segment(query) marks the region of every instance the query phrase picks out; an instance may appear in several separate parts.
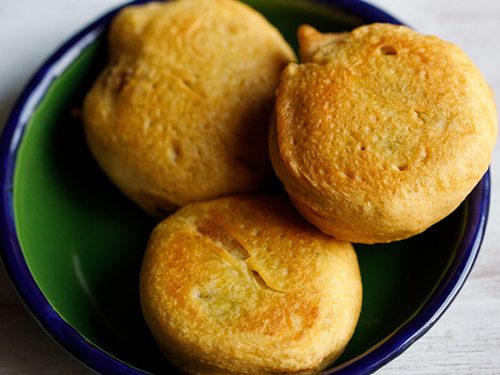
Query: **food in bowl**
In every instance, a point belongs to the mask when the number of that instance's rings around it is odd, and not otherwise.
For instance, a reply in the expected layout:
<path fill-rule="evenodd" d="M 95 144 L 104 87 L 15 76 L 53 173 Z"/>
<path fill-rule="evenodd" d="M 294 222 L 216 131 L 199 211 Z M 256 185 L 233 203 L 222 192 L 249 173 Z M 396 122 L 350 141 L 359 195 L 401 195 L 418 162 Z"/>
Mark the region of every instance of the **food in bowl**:
<path fill-rule="evenodd" d="M 433 36 L 426 36 L 406 27 L 388 24 L 370 24 L 340 35 L 325 35 L 307 26 L 299 29 L 302 63 L 290 63 L 283 72 L 277 94 L 274 119 L 270 134 L 270 154 L 275 171 L 298 210 L 311 222 L 323 231 L 339 239 L 359 243 L 382 243 L 404 239 L 422 232 L 454 211 L 477 184 L 488 169 L 497 133 L 497 116 L 492 92 L 478 69 L 459 47 Z"/>
<path fill-rule="evenodd" d="M 267 148 L 268 123 L 281 70 L 290 61 L 295 59 L 294 52 L 278 31 L 261 14 L 244 4 L 231 0 L 179 0 L 127 7 L 116 16 L 109 31 L 109 62 L 84 100 L 83 115 L 87 141 L 94 156 L 109 178 L 129 197 L 149 213 L 160 217 L 185 204 L 236 193 L 256 191 L 264 186 L 272 174 Z"/>
<path fill-rule="evenodd" d="M 46 330 L 67 350 L 97 372 L 113 374 L 169 374 L 175 372 L 158 350 L 141 317 L 137 293 L 140 260 L 154 221 L 129 202 L 104 178 L 87 152 L 76 111 L 70 109 L 80 106 L 82 96 L 105 62 L 105 38 L 103 33 L 115 11 L 100 18 L 65 43 L 40 69 L 21 97 L 7 124 L 3 137 L 1 152 L 7 167 L 0 174 L 3 189 L 2 218 L 4 224 L 2 256 L 9 274 L 26 304 Z M 363 307 L 356 331 L 344 353 L 324 374 L 370 373 L 399 355 L 431 327 L 458 293 L 474 263 L 485 229 L 490 193 L 489 172 L 460 208 L 447 218 L 424 233 L 411 239 L 382 245 L 355 245 L 363 279 Z M 263 13 L 295 47 L 294 32 L 300 23 L 307 22 L 322 30 L 343 31 L 352 29 L 364 22 L 399 22 L 371 5 L 355 0 L 340 3 L 335 1 L 316 1 L 248 0 L 247 2 Z"/>
<path fill-rule="evenodd" d="M 144 316 L 163 353 L 182 371 L 192 374 L 242 374 L 315 373 L 328 365 L 342 353 L 354 332 L 361 308 L 362 298 L 362 285 L 356 253 L 350 243 L 339 241 L 323 233 L 301 217 L 285 197 L 255 196 L 234 196 L 206 202 L 187 205 L 163 221 L 154 229 L 145 254 L 141 274 L 141 302 Z"/>

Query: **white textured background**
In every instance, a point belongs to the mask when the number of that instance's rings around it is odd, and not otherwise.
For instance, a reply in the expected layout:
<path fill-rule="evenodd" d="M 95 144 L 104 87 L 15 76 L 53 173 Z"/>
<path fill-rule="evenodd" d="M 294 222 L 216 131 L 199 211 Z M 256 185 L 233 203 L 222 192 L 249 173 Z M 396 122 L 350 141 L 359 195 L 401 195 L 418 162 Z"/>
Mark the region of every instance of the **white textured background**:
<path fill-rule="evenodd" d="M 486 238 L 474 269 L 463 290 L 445 315 L 429 332 L 402 355 L 379 371 L 382 374 L 500 374 L 500 201 L 499 197 L 500 181 L 497 177 L 500 164 L 500 156 L 497 146 L 492 165 L 492 203 Z M 13 102 L 33 72 L 60 43 L 95 17 L 118 4 L 122 0 L 0 0 L 0 124 L 4 123 L 5 118 Z M 483 72 L 487 80 L 500 97 L 500 0 L 371 0 L 376 4 L 388 11 L 404 22 L 425 33 L 434 34 L 460 45 L 472 58 Z M 0 374 L 89 374 L 89 370 L 65 353 L 42 331 L 23 308 L 8 281 L 4 271 L 0 268 Z"/>

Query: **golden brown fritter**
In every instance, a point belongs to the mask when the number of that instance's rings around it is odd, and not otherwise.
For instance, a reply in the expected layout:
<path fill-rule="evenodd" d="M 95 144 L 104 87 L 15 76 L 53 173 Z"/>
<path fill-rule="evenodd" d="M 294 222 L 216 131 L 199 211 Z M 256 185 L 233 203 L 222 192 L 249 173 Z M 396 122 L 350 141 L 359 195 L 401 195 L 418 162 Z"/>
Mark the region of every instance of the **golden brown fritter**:
<path fill-rule="evenodd" d="M 148 212 L 159 215 L 185 204 L 238 192 L 250 192 L 260 188 L 272 172 L 267 151 L 268 123 L 281 70 L 295 55 L 277 30 L 258 13 L 244 4 L 230 0 L 179 0 L 129 7 L 121 11 L 113 21 L 109 34 L 110 56 L 109 63 L 87 96 L 84 105 L 84 120 L 87 139 L 91 150 L 101 167 L 121 190 Z"/>
<path fill-rule="evenodd" d="M 303 215 L 323 231 L 342 240 L 367 243 L 396 241 L 417 234 L 448 215 L 463 201 L 487 170 L 497 133 L 497 117 L 492 93 L 478 69 L 458 47 L 433 36 L 425 36 L 405 27 L 386 24 L 374 24 L 360 27 L 349 33 L 338 35 L 323 35 L 307 26 L 299 30 L 303 63 L 290 63 L 283 73 L 277 94 L 276 117 L 270 132 L 270 152 L 274 168 L 294 203 Z"/>
<path fill-rule="evenodd" d="M 303 219 L 286 199 L 275 197 L 252 196 L 236 196 L 186 206 L 159 224 L 151 236 L 142 267 L 141 278 L 141 300 L 144 316 L 161 349 L 176 366 L 191 374 L 244 374 L 313 373 L 327 365 L 341 354 L 352 335 L 360 313 L 362 294 L 361 280 L 356 255 L 351 244 L 339 241 L 323 233 Z"/>

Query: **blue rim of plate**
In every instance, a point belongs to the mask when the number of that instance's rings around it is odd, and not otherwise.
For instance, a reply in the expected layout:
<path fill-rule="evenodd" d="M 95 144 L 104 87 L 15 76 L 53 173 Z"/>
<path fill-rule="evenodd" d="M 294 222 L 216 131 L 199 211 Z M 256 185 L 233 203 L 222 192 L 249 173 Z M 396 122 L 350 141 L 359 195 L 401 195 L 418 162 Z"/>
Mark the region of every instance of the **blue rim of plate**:
<path fill-rule="evenodd" d="M 124 6 L 149 2 L 151 0 L 136 0 L 113 9 L 80 31 L 63 44 L 41 67 L 34 75 L 15 104 L 7 121 L 0 142 L 0 184 L 1 188 L 0 207 L 1 242 L 0 253 L 9 276 L 24 303 L 37 321 L 58 344 L 88 367 L 101 373 L 138 375 L 147 373 L 124 363 L 98 348 L 84 338 L 54 310 L 37 285 L 26 263 L 17 235 L 13 206 L 13 181 L 17 155 L 24 131 L 29 119 L 52 82 L 58 76 L 78 57 L 81 52 L 101 35 L 114 15 Z M 468 225 L 452 262 L 437 288 L 421 309 L 406 323 L 377 345 L 361 355 L 337 367 L 325 371 L 325 374 L 368 374 L 375 371 L 402 353 L 436 323 L 456 297 L 468 276 L 477 258 L 486 228 L 490 199 L 490 175 L 489 170 L 467 198 L 466 221 Z M 397 24 L 401 22 L 378 8 L 359 0 L 313 0 L 357 16 L 367 23 L 382 22 Z"/>

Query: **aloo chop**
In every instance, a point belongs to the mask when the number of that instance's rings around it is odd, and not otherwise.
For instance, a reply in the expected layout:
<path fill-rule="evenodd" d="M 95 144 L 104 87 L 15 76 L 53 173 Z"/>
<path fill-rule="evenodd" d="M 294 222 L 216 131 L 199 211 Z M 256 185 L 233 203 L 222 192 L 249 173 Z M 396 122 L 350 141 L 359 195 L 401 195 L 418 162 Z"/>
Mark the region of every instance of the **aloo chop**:
<path fill-rule="evenodd" d="M 497 117 L 492 93 L 478 69 L 458 47 L 433 36 L 425 36 L 405 27 L 386 24 L 374 24 L 361 27 L 344 34 L 322 34 L 307 25 L 299 29 L 302 64 L 292 63 L 284 70 L 277 93 L 276 114 L 270 133 L 270 153 L 274 168 L 294 203 L 301 213 L 324 232 L 346 241 L 367 243 L 396 241 L 420 233 L 452 212 L 467 196 L 488 169 L 497 132 Z"/>
<path fill-rule="evenodd" d="M 110 58 L 108 64 L 88 94 L 84 104 L 84 119 L 86 135 L 91 151 L 104 171 L 122 191 L 148 212 L 160 216 L 182 205 L 238 192 L 250 192 L 260 188 L 272 172 L 267 150 L 268 125 L 281 70 L 289 61 L 294 60 L 294 53 L 277 30 L 261 15 L 246 5 L 230 0 L 180 0 L 129 7 L 120 12 L 113 21 L 109 33 Z"/>
<path fill-rule="evenodd" d="M 170 360 L 182 370 L 192 374 L 239 374 L 314 373 L 327 365 L 341 354 L 353 334 L 360 312 L 362 296 L 361 280 L 356 254 L 351 244 L 339 241 L 322 233 L 302 218 L 287 200 L 275 197 L 253 196 L 236 196 L 186 206 L 159 224 L 151 236 L 142 266 L 140 291 L 143 314 L 160 347 Z"/>

